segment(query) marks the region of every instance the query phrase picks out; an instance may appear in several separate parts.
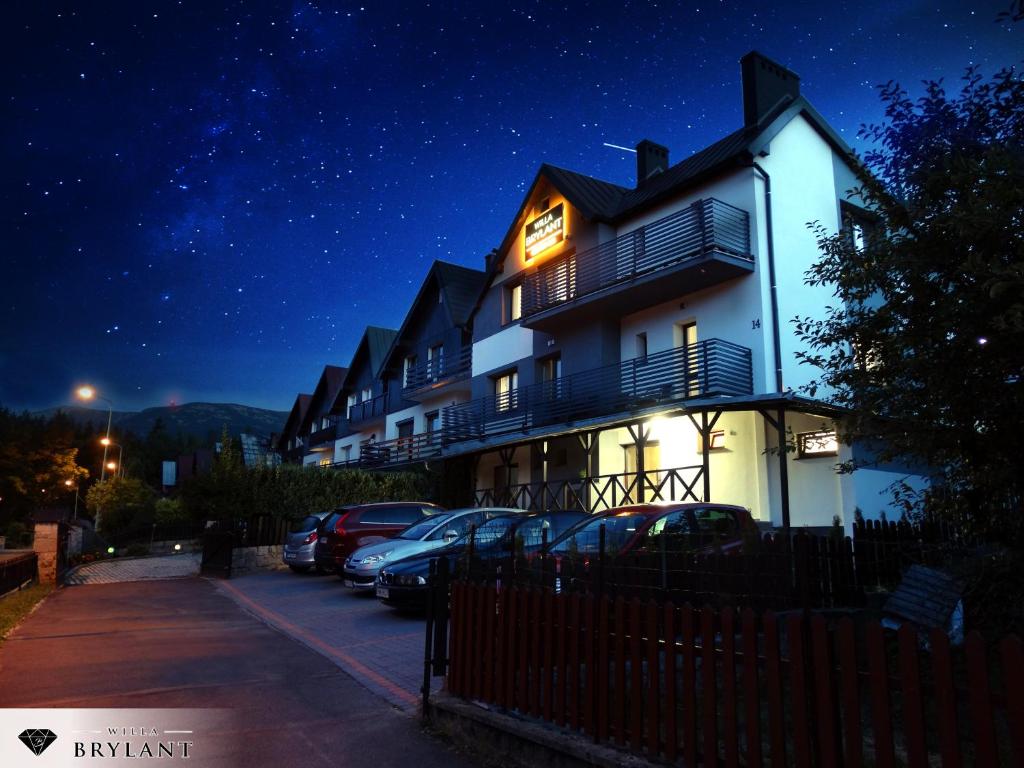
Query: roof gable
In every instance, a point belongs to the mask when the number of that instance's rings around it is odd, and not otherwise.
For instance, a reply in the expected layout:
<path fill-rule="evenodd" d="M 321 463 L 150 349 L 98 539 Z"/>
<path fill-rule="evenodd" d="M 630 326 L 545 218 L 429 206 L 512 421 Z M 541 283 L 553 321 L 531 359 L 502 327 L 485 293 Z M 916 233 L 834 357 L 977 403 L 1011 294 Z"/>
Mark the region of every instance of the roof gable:
<path fill-rule="evenodd" d="M 314 420 L 318 419 L 329 412 L 341 387 L 348 369 L 338 366 L 326 365 L 310 399 L 306 412 L 298 428 L 300 433 L 311 427 Z"/>
<path fill-rule="evenodd" d="M 328 412 L 337 413 L 343 408 L 342 395 L 354 386 L 356 378 L 365 366 L 374 378 L 378 376 L 384 361 L 387 352 L 397 334 L 397 330 L 373 326 L 367 326 L 354 353 L 351 361 L 344 375 Z"/>
<path fill-rule="evenodd" d="M 304 419 L 312 396 L 309 394 L 298 394 L 290 412 L 278 441 L 278 448 L 284 447 L 288 441 L 296 435 L 301 424 Z"/>

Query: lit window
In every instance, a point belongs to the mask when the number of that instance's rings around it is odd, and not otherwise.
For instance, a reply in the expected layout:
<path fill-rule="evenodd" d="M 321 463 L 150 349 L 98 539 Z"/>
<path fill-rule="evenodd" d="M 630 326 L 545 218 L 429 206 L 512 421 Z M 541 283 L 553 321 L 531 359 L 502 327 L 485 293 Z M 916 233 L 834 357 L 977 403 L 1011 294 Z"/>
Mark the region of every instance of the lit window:
<path fill-rule="evenodd" d="M 515 370 L 506 374 L 494 378 L 495 405 L 496 412 L 502 412 L 515 409 L 517 405 L 518 374 Z"/>
<path fill-rule="evenodd" d="M 522 283 L 506 286 L 504 295 L 503 318 L 505 324 L 517 321 L 522 318 Z"/>
<path fill-rule="evenodd" d="M 836 434 L 834 430 L 825 430 L 820 431 L 800 433 L 797 435 L 798 447 L 798 458 L 811 458 L 829 456 L 836 456 L 838 452 L 838 443 Z"/>

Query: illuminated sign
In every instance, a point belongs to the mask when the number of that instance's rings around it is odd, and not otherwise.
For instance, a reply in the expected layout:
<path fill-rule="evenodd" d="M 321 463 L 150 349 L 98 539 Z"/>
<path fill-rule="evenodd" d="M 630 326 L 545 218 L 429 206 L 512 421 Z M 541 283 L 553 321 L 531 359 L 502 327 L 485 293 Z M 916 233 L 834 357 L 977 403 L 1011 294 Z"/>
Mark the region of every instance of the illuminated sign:
<path fill-rule="evenodd" d="M 525 231 L 525 243 L 526 257 L 530 258 L 564 240 L 565 233 L 563 205 L 560 203 L 526 224 Z"/>

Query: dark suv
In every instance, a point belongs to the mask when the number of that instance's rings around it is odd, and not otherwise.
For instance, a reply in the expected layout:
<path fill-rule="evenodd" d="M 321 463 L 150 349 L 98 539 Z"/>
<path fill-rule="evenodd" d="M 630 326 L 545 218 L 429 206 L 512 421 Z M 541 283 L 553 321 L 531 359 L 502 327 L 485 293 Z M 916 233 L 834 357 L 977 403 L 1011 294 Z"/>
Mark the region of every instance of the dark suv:
<path fill-rule="evenodd" d="M 340 571 L 349 555 L 360 547 L 393 537 L 410 525 L 432 514 L 443 511 L 438 505 L 421 502 L 391 502 L 340 507 L 331 512 L 320 525 L 314 552 L 314 561 L 319 568 L 331 571 Z"/>

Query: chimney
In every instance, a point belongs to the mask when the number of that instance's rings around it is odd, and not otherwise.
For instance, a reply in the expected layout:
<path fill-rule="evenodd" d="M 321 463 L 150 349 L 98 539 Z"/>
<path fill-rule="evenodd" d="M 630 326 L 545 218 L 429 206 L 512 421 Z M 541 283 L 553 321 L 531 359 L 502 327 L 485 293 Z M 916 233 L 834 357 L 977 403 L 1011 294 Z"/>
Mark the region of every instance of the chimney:
<path fill-rule="evenodd" d="M 641 186 L 649 178 L 668 169 L 669 165 L 669 151 L 666 147 L 645 139 L 636 145 L 637 176 L 637 187 Z"/>
<path fill-rule="evenodd" d="M 799 76 L 784 67 L 755 51 L 751 51 L 741 59 L 744 115 L 744 123 L 747 128 L 758 123 L 787 97 L 792 100 L 799 96 Z"/>

